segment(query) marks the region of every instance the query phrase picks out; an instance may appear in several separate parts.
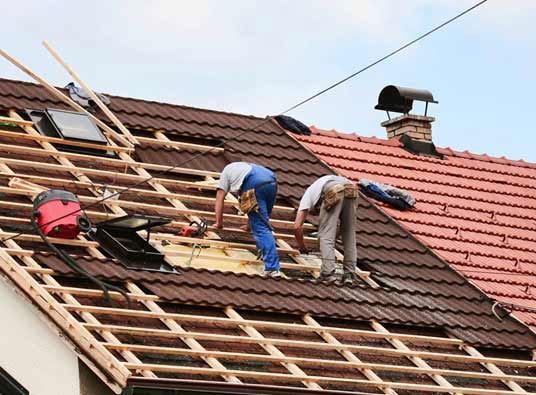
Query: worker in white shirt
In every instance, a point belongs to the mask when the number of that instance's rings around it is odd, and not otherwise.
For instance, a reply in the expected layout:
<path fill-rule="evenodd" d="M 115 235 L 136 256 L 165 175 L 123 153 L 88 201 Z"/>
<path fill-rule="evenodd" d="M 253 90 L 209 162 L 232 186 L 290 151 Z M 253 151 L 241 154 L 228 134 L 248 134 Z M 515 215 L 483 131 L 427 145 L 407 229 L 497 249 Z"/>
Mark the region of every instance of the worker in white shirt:
<path fill-rule="evenodd" d="M 274 237 L 269 222 L 269 218 L 276 199 L 277 189 L 277 182 L 275 174 L 270 170 L 259 165 L 243 162 L 236 162 L 226 165 L 220 176 L 215 205 L 216 220 L 215 227 L 219 229 L 223 228 L 223 206 L 225 197 L 228 192 L 238 192 L 241 200 L 240 209 L 247 214 L 249 219 L 249 225 L 256 242 L 257 249 L 262 252 L 263 260 L 265 266 L 264 275 L 272 277 L 280 277 L 280 262 Z"/>
<path fill-rule="evenodd" d="M 335 244 L 339 219 L 344 249 L 343 270 L 342 282 L 346 284 L 352 284 L 355 272 L 357 255 L 355 230 L 356 224 L 357 186 L 343 176 L 328 175 L 320 178 L 307 188 L 300 202 L 294 225 L 295 237 L 301 252 L 306 253 L 307 249 L 304 242 L 303 233 L 303 224 L 308 214 L 320 203 L 320 211 L 318 233 L 322 262 L 320 276 L 320 280 L 331 281 L 337 280 L 335 273 L 336 263 Z"/>

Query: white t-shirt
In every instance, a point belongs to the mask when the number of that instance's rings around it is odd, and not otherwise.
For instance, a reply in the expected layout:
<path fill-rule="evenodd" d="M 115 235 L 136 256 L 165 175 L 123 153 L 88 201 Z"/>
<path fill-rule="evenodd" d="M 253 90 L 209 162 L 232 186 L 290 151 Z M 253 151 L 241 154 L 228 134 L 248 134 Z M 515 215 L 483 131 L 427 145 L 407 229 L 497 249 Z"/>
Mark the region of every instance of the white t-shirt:
<path fill-rule="evenodd" d="M 318 178 L 314 183 L 310 185 L 304 193 L 299 205 L 298 211 L 309 210 L 315 206 L 319 200 L 321 196 L 323 188 L 327 182 L 332 181 L 338 181 L 344 183 L 350 183 L 351 181 L 346 178 L 341 176 L 332 175 L 329 175 Z"/>
<path fill-rule="evenodd" d="M 224 190 L 226 193 L 230 191 L 235 192 L 239 190 L 242 185 L 243 181 L 247 174 L 251 171 L 252 167 L 251 164 L 244 162 L 234 162 L 225 166 L 220 176 L 218 188 Z"/>

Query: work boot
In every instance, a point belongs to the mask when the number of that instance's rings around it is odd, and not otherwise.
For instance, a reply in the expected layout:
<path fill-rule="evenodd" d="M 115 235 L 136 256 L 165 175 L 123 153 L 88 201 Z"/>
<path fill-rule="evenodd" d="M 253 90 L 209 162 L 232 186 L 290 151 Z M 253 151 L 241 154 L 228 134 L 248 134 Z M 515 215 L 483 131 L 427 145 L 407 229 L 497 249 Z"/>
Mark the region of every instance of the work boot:
<path fill-rule="evenodd" d="M 333 282 L 337 280 L 337 277 L 334 270 L 333 272 L 327 273 L 320 273 L 320 275 L 318 278 L 319 281 L 328 282 Z"/>
<path fill-rule="evenodd" d="M 345 273 L 344 273 L 341 280 L 342 284 L 347 285 L 352 285 L 353 283 L 353 274 L 349 272 Z"/>
<path fill-rule="evenodd" d="M 265 277 L 279 278 L 282 276 L 280 271 L 279 270 L 267 271 L 265 270 L 260 274 Z"/>

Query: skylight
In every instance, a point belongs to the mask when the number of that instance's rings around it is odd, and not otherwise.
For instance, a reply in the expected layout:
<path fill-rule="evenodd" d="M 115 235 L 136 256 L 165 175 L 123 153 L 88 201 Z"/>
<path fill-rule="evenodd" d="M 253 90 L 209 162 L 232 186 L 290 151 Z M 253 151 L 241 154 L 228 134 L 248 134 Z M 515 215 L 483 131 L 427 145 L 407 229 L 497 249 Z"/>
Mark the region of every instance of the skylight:
<path fill-rule="evenodd" d="M 89 141 L 95 143 L 107 144 L 107 139 L 88 116 L 85 114 L 69 111 L 48 109 L 47 112 L 62 138 L 66 139 L 71 139 Z"/>
<path fill-rule="evenodd" d="M 38 110 L 25 110 L 28 114 L 41 134 L 52 137 L 57 137 L 69 140 L 76 140 L 89 142 L 99 144 L 107 144 L 107 139 L 88 116 L 85 114 L 69 111 L 52 109 L 48 109 L 44 111 Z"/>
<path fill-rule="evenodd" d="M 33 121 L 35 127 L 41 135 L 62 139 L 66 141 L 65 145 L 61 144 L 61 149 L 67 151 L 102 156 L 115 157 L 114 152 L 91 148 L 78 146 L 74 142 L 104 146 L 108 146 L 108 140 L 101 131 L 86 114 L 76 112 L 54 109 L 38 110 L 26 109 L 27 116 Z M 72 140 L 73 144 L 67 142 Z"/>

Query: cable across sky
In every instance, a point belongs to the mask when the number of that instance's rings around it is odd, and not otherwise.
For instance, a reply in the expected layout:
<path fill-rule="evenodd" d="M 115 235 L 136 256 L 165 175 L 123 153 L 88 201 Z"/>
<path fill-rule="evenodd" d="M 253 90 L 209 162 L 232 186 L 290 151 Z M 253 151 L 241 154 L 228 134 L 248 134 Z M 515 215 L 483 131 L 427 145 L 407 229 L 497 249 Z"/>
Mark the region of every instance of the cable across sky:
<path fill-rule="evenodd" d="M 106 201 L 114 198 L 138 186 L 148 182 L 155 178 L 167 174 L 175 169 L 183 166 L 190 162 L 207 154 L 218 148 L 221 148 L 227 144 L 243 136 L 248 133 L 252 132 L 271 121 L 277 116 L 284 115 L 296 109 L 354 78 L 364 72 L 413 45 L 479 7 L 489 0 L 482 0 L 419 36 L 349 75 L 290 107 L 275 115 L 267 117 L 252 127 L 243 131 L 232 137 L 214 146 L 208 150 L 197 154 L 166 169 L 156 173 L 145 179 L 131 185 L 120 191 L 115 192 L 92 203 L 84 206 L 80 209 L 60 216 L 41 225 L 44 226 L 82 211 L 101 204 Z M 7 238 L 0 240 L 1 242 L 5 242 L 21 236 L 25 232 L 20 232 Z"/>

